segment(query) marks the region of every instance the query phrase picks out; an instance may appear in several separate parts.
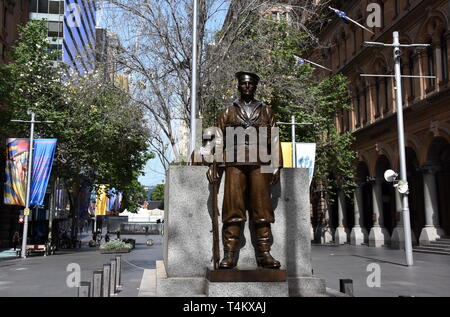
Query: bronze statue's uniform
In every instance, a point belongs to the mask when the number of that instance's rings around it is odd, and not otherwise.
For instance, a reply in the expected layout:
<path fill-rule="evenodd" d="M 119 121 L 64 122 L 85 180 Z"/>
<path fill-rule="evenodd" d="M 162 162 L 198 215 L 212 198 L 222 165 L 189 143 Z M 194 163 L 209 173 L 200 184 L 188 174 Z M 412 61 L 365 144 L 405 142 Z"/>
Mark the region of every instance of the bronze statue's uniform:
<path fill-rule="evenodd" d="M 235 222 L 242 222 L 247 220 L 246 213 L 247 209 L 249 212 L 250 220 L 255 223 L 274 223 L 274 217 L 271 199 L 270 183 L 272 174 L 268 173 L 261 173 L 260 169 L 261 165 L 269 165 L 270 162 L 261 163 L 258 152 L 257 160 L 251 160 L 249 156 L 249 140 L 244 144 L 238 144 L 235 138 L 234 149 L 234 158 L 233 162 L 228 162 L 224 159 L 226 168 L 225 177 L 225 189 L 222 213 L 222 220 L 224 223 Z M 259 146 L 269 146 L 268 152 L 270 153 L 270 128 L 275 126 L 275 119 L 271 108 L 258 101 L 253 101 L 251 105 L 253 108 L 252 114 L 248 116 L 240 101 L 236 100 L 233 105 L 225 109 L 220 116 L 218 126 L 222 131 L 225 141 L 226 139 L 226 128 L 231 127 L 235 128 L 240 127 L 246 129 L 253 126 L 259 132 L 258 127 L 266 127 L 268 131 L 267 143 L 259 144 L 254 148 L 258 151 Z M 245 162 L 238 162 L 238 155 L 237 151 L 245 148 Z M 229 144 L 225 144 L 225 148 L 229 148 Z"/>
<path fill-rule="evenodd" d="M 262 141 L 256 148 L 257 155 L 256 160 L 250 157 L 249 150 L 252 145 L 250 138 L 244 139 L 234 138 L 234 159 L 232 163 L 225 159 L 229 145 L 225 144 L 224 162 L 226 167 L 225 174 L 225 188 L 222 212 L 223 230 L 223 237 L 225 257 L 220 266 L 224 268 L 232 268 L 236 264 L 230 255 L 238 251 L 241 231 L 241 224 L 247 220 L 246 211 L 249 211 L 249 219 L 254 225 L 254 232 L 256 239 L 256 250 L 258 265 L 264 267 L 277 268 L 281 265 L 270 256 L 271 239 L 270 224 L 275 222 L 271 198 L 271 187 L 272 173 L 261 173 L 261 166 L 271 164 L 260 159 L 258 148 L 267 146 L 264 153 L 271 154 L 271 140 L 270 131 L 275 125 L 275 119 L 272 109 L 259 101 L 253 100 L 249 105 L 237 99 L 232 105 L 224 110 L 219 117 L 218 126 L 222 131 L 224 140 L 226 141 L 227 127 L 246 129 L 253 126 L 258 134 L 257 142 L 259 142 L 259 127 L 267 127 L 267 142 Z M 238 162 L 238 153 L 240 149 L 245 149 L 245 162 Z M 279 154 L 280 166 L 282 166 L 281 150 Z M 245 144 L 238 144 L 244 140 Z M 258 254 L 263 256 L 260 260 Z"/>

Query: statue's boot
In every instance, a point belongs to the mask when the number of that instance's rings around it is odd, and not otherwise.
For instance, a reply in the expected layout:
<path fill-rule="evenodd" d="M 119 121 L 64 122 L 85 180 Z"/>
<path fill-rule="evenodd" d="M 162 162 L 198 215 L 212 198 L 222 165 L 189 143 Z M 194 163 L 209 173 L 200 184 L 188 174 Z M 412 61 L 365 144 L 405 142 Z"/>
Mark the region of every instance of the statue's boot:
<path fill-rule="evenodd" d="M 238 252 L 240 235 L 241 231 L 241 223 L 232 223 L 228 224 L 223 224 L 224 250 L 224 257 L 220 263 L 219 266 L 220 269 L 233 269 L 237 264 L 237 256 Z"/>
<path fill-rule="evenodd" d="M 256 258 L 258 266 L 259 267 L 273 269 L 279 269 L 281 266 L 280 262 L 273 258 L 270 253 L 271 245 L 270 241 L 271 231 L 270 223 L 264 223 L 255 225 L 256 245 Z"/>

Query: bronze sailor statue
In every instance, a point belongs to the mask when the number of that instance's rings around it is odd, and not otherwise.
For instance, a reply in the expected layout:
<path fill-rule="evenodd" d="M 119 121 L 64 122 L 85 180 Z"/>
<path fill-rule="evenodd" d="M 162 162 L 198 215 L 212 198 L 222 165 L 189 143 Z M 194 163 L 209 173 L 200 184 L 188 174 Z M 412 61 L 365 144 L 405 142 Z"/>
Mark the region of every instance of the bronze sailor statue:
<path fill-rule="evenodd" d="M 237 266 L 241 235 L 246 221 L 249 220 L 253 237 L 256 260 L 258 267 L 270 269 L 277 269 L 281 266 L 280 262 L 273 258 L 270 252 L 272 243 L 271 225 L 275 220 L 271 197 L 271 186 L 279 182 L 280 169 L 282 165 L 282 156 L 278 139 L 276 148 L 274 150 L 270 131 L 274 128 L 276 123 L 273 111 L 270 107 L 255 99 L 255 94 L 260 80 L 259 76 L 251 72 L 237 72 L 236 76 L 240 98 L 235 101 L 220 114 L 217 125 L 223 135 L 226 145 L 223 171 L 219 171 L 213 163 L 207 173 L 209 182 L 215 184 L 224 170 L 225 176 L 225 184 L 222 211 L 222 232 L 224 256 L 219 265 L 219 269 L 231 269 Z M 256 133 L 256 139 L 249 136 L 242 138 L 227 136 L 232 129 L 239 129 Z M 278 151 L 277 155 L 270 157 L 276 157 L 276 162 L 268 162 L 259 155 L 265 151 L 269 154 L 274 151 Z M 263 169 L 268 165 L 275 166 L 270 173 Z M 267 128 L 268 133 L 261 134 L 261 128 Z M 233 148 L 233 154 L 228 150 Z"/>

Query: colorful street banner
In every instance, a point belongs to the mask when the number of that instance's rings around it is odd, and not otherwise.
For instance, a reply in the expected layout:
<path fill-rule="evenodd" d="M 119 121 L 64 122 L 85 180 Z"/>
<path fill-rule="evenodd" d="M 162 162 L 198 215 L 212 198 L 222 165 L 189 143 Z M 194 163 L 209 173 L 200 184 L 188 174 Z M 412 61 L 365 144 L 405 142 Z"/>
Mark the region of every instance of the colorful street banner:
<path fill-rule="evenodd" d="M 33 162 L 30 201 L 30 206 L 41 205 L 43 204 L 44 199 L 47 187 L 49 181 L 55 153 L 57 140 L 55 139 L 35 139 L 34 141 Z"/>
<path fill-rule="evenodd" d="M 310 185 L 311 185 L 313 178 L 315 162 L 316 150 L 316 144 L 314 143 L 297 143 L 296 146 L 297 168 L 305 168 L 309 169 L 309 173 Z"/>
<path fill-rule="evenodd" d="M 107 192 L 107 185 L 100 185 L 98 190 L 97 192 L 96 201 L 96 205 L 95 214 L 98 216 L 106 215 L 107 213 L 107 205 L 108 201 Z"/>
<path fill-rule="evenodd" d="M 8 205 L 12 205 L 25 206 L 28 169 L 29 139 L 9 138 L 11 139 L 7 139 L 6 154 L 6 166 L 5 170 L 6 174 L 6 180 L 4 186 L 4 203 Z"/>

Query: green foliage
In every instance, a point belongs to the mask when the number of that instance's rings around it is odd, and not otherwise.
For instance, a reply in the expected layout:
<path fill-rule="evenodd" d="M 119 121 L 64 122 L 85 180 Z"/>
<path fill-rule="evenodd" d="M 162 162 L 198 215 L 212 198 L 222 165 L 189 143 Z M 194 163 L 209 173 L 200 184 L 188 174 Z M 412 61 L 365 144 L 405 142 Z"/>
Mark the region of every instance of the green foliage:
<path fill-rule="evenodd" d="M 110 250 L 123 249 L 133 249 L 133 245 L 129 243 L 127 243 L 121 240 L 116 239 L 114 240 L 110 240 L 112 241 L 103 244 L 98 248 L 100 249 Z"/>
<path fill-rule="evenodd" d="M 9 105 L 1 110 L 0 117 L 5 121 L 6 129 L 15 132 L 14 137 L 27 137 L 29 126 L 25 124 L 16 124 L 6 123 L 10 118 L 21 119 L 30 119 L 27 110 L 35 111 L 37 120 L 52 120 L 55 124 L 37 124 L 35 130 L 36 138 L 58 138 L 58 144 L 53 170 L 65 183 L 65 187 L 68 189 L 73 215 L 77 209 L 77 197 L 82 185 L 106 184 L 124 192 L 126 204 L 132 205 L 131 199 L 141 199 L 137 193 L 144 190 L 136 185 L 139 176 L 148 160 L 153 158 L 153 154 L 148 152 L 149 131 L 142 106 L 133 103 L 128 93 L 118 88 L 101 73 L 93 71 L 82 76 L 72 75 L 65 65 L 52 62 L 55 58 L 49 51 L 45 21 L 31 21 L 25 26 L 20 28 L 18 41 L 12 51 L 13 62 L 0 68 L 0 101 Z"/>
<path fill-rule="evenodd" d="M 158 184 L 153 191 L 152 191 L 150 195 L 150 199 L 153 201 L 157 201 L 164 200 L 164 184 Z"/>
<path fill-rule="evenodd" d="M 135 174 L 136 177 L 130 181 L 128 185 L 123 188 L 124 209 L 126 209 L 132 213 L 137 213 L 140 206 L 146 201 L 147 197 L 147 193 L 144 188 L 144 186 L 140 184 L 137 178 L 138 174 Z"/>

